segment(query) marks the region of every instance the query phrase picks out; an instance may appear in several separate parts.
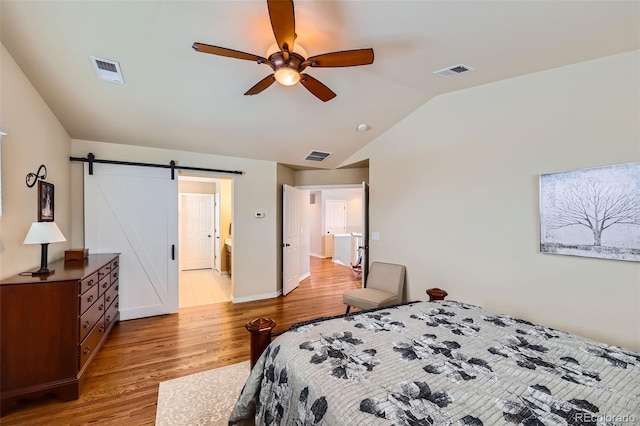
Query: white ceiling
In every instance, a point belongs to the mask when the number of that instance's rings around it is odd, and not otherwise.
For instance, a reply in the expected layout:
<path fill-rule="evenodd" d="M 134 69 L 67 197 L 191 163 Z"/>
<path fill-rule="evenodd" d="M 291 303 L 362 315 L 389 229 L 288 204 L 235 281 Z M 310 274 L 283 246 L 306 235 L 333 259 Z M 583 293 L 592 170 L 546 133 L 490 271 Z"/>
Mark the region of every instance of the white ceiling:
<path fill-rule="evenodd" d="M 376 52 L 373 65 L 345 68 L 310 68 L 306 71 L 337 93 L 336 98 L 324 104 L 301 86 L 286 87 L 275 84 L 255 97 L 242 94 L 272 71 L 269 67 L 247 61 L 194 52 L 191 46 L 196 41 L 263 56 L 274 40 L 265 1 L 49 1 L 1 0 L 0 39 L 72 138 L 262 159 L 302 167 L 319 165 L 302 159 L 313 149 L 334 153 L 319 167 L 336 168 L 358 150 L 438 94 L 640 48 L 640 1 L 341 1 L 299 0 L 295 2 L 297 41 L 312 55 L 341 50 L 371 47 Z M 120 62 L 126 84 L 122 85 L 99 80 L 88 57 L 92 55 Z M 476 70 L 446 80 L 432 72 L 463 62 Z M 357 124 L 368 123 L 370 131 L 356 132 Z M 614 70 L 604 78 L 616 78 Z"/>

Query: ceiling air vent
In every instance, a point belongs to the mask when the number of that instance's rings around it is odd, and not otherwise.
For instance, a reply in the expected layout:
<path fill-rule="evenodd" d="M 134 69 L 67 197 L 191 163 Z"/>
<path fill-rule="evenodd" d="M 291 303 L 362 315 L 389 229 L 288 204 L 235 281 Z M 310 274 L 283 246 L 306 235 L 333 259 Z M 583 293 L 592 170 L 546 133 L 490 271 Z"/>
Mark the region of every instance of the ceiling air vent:
<path fill-rule="evenodd" d="M 309 153 L 304 159 L 310 161 L 315 161 L 319 162 L 323 161 L 332 154 L 328 152 L 317 151 L 315 150 Z"/>
<path fill-rule="evenodd" d="M 436 74 L 443 77 L 449 77 L 457 75 L 468 71 L 472 71 L 474 69 L 470 67 L 463 64 L 459 64 L 457 65 L 440 70 L 434 72 L 434 74 Z"/>
<path fill-rule="evenodd" d="M 121 71 L 119 63 L 116 61 L 90 56 L 93 65 L 100 79 L 103 80 L 117 83 L 124 84 L 124 80 Z"/>

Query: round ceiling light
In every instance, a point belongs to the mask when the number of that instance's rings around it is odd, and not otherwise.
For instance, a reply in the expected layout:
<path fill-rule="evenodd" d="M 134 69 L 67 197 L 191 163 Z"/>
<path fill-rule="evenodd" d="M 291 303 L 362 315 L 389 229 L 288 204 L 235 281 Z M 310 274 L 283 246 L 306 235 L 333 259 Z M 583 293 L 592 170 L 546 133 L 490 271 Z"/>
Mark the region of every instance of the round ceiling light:
<path fill-rule="evenodd" d="M 362 132 L 367 131 L 369 128 L 368 124 L 362 123 L 357 126 L 357 131 Z"/>

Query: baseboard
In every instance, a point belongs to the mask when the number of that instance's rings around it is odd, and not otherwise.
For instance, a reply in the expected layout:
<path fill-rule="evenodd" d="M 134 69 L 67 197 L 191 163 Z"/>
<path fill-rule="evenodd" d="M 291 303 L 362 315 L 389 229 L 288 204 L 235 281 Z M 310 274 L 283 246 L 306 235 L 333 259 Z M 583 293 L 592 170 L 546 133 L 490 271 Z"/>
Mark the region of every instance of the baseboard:
<path fill-rule="evenodd" d="M 305 279 L 311 276 L 311 273 L 309 272 L 303 275 L 299 278 L 299 282 L 300 282 Z"/>
<path fill-rule="evenodd" d="M 259 300 L 270 299 L 279 297 L 282 293 L 281 289 L 277 292 L 273 293 L 269 293 L 254 295 L 242 297 L 237 297 L 239 298 L 233 297 L 232 299 L 232 303 L 240 303 Z"/>
<path fill-rule="evenodd" d="M 346 265 L 342 262 L 340 260 L 334 259 L 333 262 L 334 263 L 345 266 L 348 266 Z"/>
<path fill-rule="evenodd" d="M 327 258 L 326 256 L 314 254 L 312 253 L 309 255 L 316 258 L 324 259 Z"/>

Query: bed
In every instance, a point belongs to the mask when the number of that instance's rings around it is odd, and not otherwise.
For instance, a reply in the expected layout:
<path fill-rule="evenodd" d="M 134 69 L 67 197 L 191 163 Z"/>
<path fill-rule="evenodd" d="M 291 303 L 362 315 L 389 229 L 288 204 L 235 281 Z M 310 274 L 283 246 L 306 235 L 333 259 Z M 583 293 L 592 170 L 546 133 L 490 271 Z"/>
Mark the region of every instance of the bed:
<path fill-rule="evenodd" d="M 256 362 L 231 414 L 229 425 L 257 424 L 262 425 L 510 425 L 621 425 L 640 424 L 640 354 L 504 315 L 494 314 L 474 305 L 442 300 L 431 302 L 416 302 L 335 318 L 318 320 L 296 325 L 272 341 Z"/>

